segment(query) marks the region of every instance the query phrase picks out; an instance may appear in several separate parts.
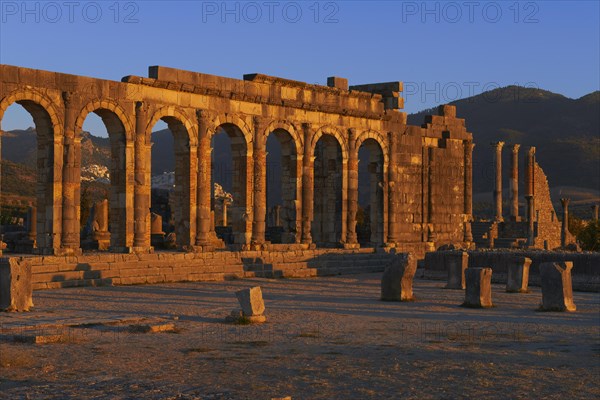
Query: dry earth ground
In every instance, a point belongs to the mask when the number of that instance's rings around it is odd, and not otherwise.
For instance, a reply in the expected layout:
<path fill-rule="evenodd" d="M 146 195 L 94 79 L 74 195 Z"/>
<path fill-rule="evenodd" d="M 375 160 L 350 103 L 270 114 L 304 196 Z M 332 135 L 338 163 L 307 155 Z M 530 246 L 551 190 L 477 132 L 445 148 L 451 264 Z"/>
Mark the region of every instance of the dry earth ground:
<path fill-rule="evenodd" d="M 542 297 L 539 287 L 526 294 L 507 294 L 501 285 L 493 285 L 494 309 L 462 309 L 463 292 L 443 289 L 443 282 L 415 280 L 416 302 L 396 303 L 378 301 L 380 274 L 291 280 L 251 279 L 221 282 L 49 290 L 34 293 L 36 312 L 20 314 L 0 314 L 0 399 L 267 399 L 292 395 L 292 399 L 365 399 L 546 398 L 551 399 L 600 398 L 600 294 L 575 292 L 576 313 L 536 312 Z M 229 325 L 221 321 L 236 305 L 234 290 L 260 284 L 265 297 L 268 320 L 264 325 Z M 45 344 L 16 343 L 10 340 L 17 334 L 59 339 L 57 343 Z M 176 325 L 172 332 L 144 333 L 144 323 L 168 328 Z"/>

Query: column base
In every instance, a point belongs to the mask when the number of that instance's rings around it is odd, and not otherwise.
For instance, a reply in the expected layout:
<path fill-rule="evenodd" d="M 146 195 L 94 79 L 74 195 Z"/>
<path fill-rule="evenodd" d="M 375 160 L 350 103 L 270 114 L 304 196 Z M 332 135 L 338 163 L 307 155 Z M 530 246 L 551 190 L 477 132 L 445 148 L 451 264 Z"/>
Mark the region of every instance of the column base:
<path fill-rule="evenodd" d="M 130 246 L 110 246 L 108 249 L 110 252 L 115 253 L 131 254 L 135 251 L 133 251 L 134 248 Z"/>
<path fill-rule="evenodd" d="M 511 216 L 510 219 L 510 221 L 515 222 L 521 222 L 525 220 L 520 216 Z"/>
<path fill-rule="evenodd" d="M 343 243 L 342 246 L 345 249 L 360 249 L 360 244 L 358 243 Z"/>
<path fill-rule="evenodd" d="M 131 253 L 144 254 L 153 254 L 154 252 L 154 247 L 150 246 L 149 247 L 145 246 L 135 246 L 131 247 Z"/>
<path fill-rule="evenodd" d="M 82 255 L 82 251 L 81 248 L 54 248 L 53 251 L 53 255 L 56 256 L 77 256 Z"/>
<path fill-rule="evenodd" d="M 199 245 L 195 245 L 185 246 L 183 250 L 196 253 L 206 253 L 215 251 L 215 246 L 211 244 L 203 244 Z"/>

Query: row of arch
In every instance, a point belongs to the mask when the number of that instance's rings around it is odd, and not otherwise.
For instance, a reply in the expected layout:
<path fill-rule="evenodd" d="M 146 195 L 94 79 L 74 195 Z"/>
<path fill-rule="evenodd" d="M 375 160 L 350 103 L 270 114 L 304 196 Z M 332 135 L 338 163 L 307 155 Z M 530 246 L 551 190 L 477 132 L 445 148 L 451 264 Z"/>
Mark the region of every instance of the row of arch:
<path fill-rule="evenodd" d="M 378 225 L 375 242 L 382 243 L 386 240 L 387 193 L 385 189 L 388 165 L 387 137 L 370 130 L 349 137 L 335 126 L 324 126 L 306 133 L 305 128 L 286 121 L 267 121 L 266 127 L 248 123 L 244 118 L 235 115 L 211 113 L 207 123 L 200 124 L 185 110 L 175 106 L 160 107 L 141 120 L 138 115 L 149 114 L 148 107 L 139 102 L 135 113 L 129 113 L 115 101 L 102 99 L 93 100 L 71 114 L 45 96 L 33 90 L 24 90 L 11 93 L 0 101 L 0 123 L 7 108 L 14 103 L 20 104 L 32 115 L 38 136 L 38 247 L 45 250 L 80 245 L 74 231 L 79 225 L 79 182 L 69 177 L 81 162 L 81 155 L 77 148 L 85 119 L 91 113 L 97 114 L 105 124 L 111 144 L 111 176 L 110 207 L 111 245 L 115 248 L 127 248 L 135 245 L 134 232 L 143 230 L 149 241 L 149 200 L 139 201 L 144 195 L 149 196 L 150 185 L 149 152 L 152 129 L 160 119 L 167 124 L 175 139 L 176 170 L 175 177 L 178 228 L 177 235 L 180 246 L 193 245 L 200 227 L 200 195 L 190 189 L 200 185 L 199 138 L 212 139 L 213 135 L 223 131 L 230 137 L 232 146 L 234 179 L 233 194 L 239 201 L 230 211 L 236 243 L 247 243 L 257 238 L 252 237 L 257 222 L 266 216 L 257 214 L 256 173 L 261 167 L 254 154 L 255 149 L 264 149 L 268 138 L 273 134 L 281 144 L 287 167 L 281 180 L 294 190 L 285 190 L 284 202 L 294 221 L 286 227 L 290 234 L 287 240 L 298 243 L 309 240 L 324 245 L 335 245 L 349 240 L 348 231 L 353 229 L 348 213 L 352 199 L 348 192 L 356 189 L 350 180 L 357 178 L 348 169 L 348 162 L 364 143 L 375 154 L 369 162 L 374 165 L 374 188 L 380 192 L 373 199 L 372 223 Z M 310 217 L 305 210 L 309 205 L 302 204 L 306 183 L 311 181 L 312 196 Z M 309 165 L 313 167 L 311 180 L 305 180 L 306 154 L 310 155 Z M 145 208 L 143 221 L 137 219 L 136 211 Z M 70 100 L 63 92 L 65 107 Z M 307 222 L 311 234 L 305 235 Z M 69 125 L 75 126 L 69 135 Z M 140 156 L 139 146 L 144 148 Z M 305 140 L 310 147 L 305 149 Z"/>

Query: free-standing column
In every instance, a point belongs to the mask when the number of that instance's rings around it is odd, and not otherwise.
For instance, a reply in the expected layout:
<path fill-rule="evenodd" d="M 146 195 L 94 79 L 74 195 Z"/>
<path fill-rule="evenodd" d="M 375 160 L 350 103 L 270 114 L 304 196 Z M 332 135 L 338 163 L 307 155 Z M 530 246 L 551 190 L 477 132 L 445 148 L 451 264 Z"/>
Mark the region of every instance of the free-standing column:
<path fill-rule="evenodd" d="M 471 223 L 473 221 L 472 210 L 472 156 L 474 145 L 473 141 L 465 141 L 464 144 L 464 212 L 465 216 L 464 242 L 473 242 Z"/>
<path fill-rule="evenodd" d="M 80 167 L 81 138 L 76 138 L 74 129 L 75 121 L 75 117 L 74 94 L 70 92 L 63 92 L 63 97 L 65 108 L 64 131 L 64 150 L 63 173 L 62 216 L 62 225 L 61 246 L 64 251 L 70 253 L 78 251 L 80 246 L 79 212 L 80 192 Z"/>
<path fill-rule="evenodd" d="M 491 146 L 494 146 L 495 152 L 494 156 L 495 170 L 495 185 L 494 196 L 495 216 L 495 220 L 500 222 L 503 221 L 502 212 L 502 150 L 504 143 L 500 141 L 498 142 L 493 142 Z"/>
<path fill-rule="evenodd" d="M 388 199 L 389 203 L 388 228 L 388 235 L 387 240 L 389 246 L 398 242 L 397 227 L 398 208 L 397 193 L 398 175 L 397 173 L 398 169 L 397 162 L 398 164 L 397 155 L 397 135 L 393 132 L 388 132 L 389 148 L 389 164 L 388 168 L 389 180 L 389 192 Z"/>
<path fill-rule="evenodd" d="M 534 196 L 529 194 L 525 196 L 527 203 L 527 212 L 528 230 L 527 228 L 528 234 L 528 246 L 532 247 L 535 245 L 534 222 Z"/>
<path fill-rule="evenodd" d="M 197 111 L 198 123 L 198 150 L 197 154 L 198 160 L 197 191 L 197 231 L 195 243 L 199 250 L 210 250 L 211 210 L 211 148 L 210 137 L 212 129 L 212 114 L 204 110 Z"/>
<path fill-rule="evenodd" d="M 311 225 L 313 213 L 314 173 L 313 169 L 314 159 L 312 152 L 311 139 L 312 141 L 312 131 L 311 124 L 307 123 L 303 123 L 302 126 L 304 134 L 304 154 L 303 159 L 302 182 L 302 243 L 312 243 L 311 229 Z"/>
<path fill-rule="evenodd" d="M 599 213 L 599 205 L 596 204 L 591 206 L 592 210 L 592 221 L 596 222 L 598 221 Z"/>
<path fill-rule="evenodd" d="M 520 146 L 519 144 L 515 144 L 512 146 L 511 163 L 511 178 L 510 182 L 511 200 L 511 221 L 520 221 L 519 215 L 518 192 L 518 154 Z"/>
<path fill-rule="evenodd" d="M 563 210 L 562 222 L 561 235 L 561 247 L 564 247 L 563 248 L 567 245 L 568 225 L 569 219 L 569 215 L 568 208 L 570 200 L 569 198 L 562 198 L 560 199 Z"/>
<path fill-rule="evenodd" d="M 351 244 L 357 243 L 356 226 L 357 221 L 356 218 L 358 207 L 358 152 L 356 148 L 356 130 L 352 128 L 348 130 L 349 135 L 348 174 L 348 207 L 346 243 Z"/>
<path fill-rule="evenodd" d="M 254 162 L 254 206 L 252 232 L 252 236 L 251 240 L 252 244 L 263 244 L 265 241 L 265 235 L 266 199 L 267 195 L 266 190 L 266 137 L 264 137 L 264 124 L 262 118 L 258 117 L 254 117 L 254 146 L 253 150 Z"/>
<path fill-rule="evenodd" d="M 149 156 L 148 146 L 146 142 L 147 106 L 142 102 L 136 102 L 136 126 L 135 149 L 135 162 L 134 173 L 135 177 L 134 196 L 134 237 L 133 246 L 139 250 L 150 249 L 150 233 L 147 228 L 150 214 L 150 197 L 151 193 L 150 176 L 150 172 L 147 168 L 147 160 Z"/>

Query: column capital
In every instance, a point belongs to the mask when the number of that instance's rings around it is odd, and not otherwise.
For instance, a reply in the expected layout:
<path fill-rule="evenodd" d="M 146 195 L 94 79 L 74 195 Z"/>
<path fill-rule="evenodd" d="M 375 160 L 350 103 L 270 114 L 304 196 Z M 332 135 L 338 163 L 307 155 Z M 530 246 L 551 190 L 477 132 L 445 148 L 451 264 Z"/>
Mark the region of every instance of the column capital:
<path fill-rule="evenodd" d="M 148 110 L 148 105 L 146 102 L 142 101 L 136 101 L 135 105 L 136 113 L 146 113 Z"/>
<path fill-rule="evenodd" d="M 502 150 L 503 146 L 504 146 L 505 142 L 501 141 L 495 141 L 497 142 L 492 142 L 490 143 L 497 151 Z"/>
<path fill-rule="evenodd" d="M 470 151 L 472 152 L 475 146 L 475 143 L 471 140 L 467 140 L 463 142 L 464 146 L 466 151 Z"/>
<path fill-rule="evenodd" d="M 519 150 L 521 145 L 519 144 L 513 144 L 511 149 L 513 153 L 518 153 Z"/>
<path fill-rule="evenodd" d="M 564 208 L 568 207 L 568 206 L 570 202 L 570 198 L 562 198 L 560 199 L 562 207 Z"/>
<path fill-rule="evenodd" d="M 536 151 L 536 147 L 534 146 L 530 146 L 528 150 L 528 155 L 532 156 L 535 155 Z"/>

